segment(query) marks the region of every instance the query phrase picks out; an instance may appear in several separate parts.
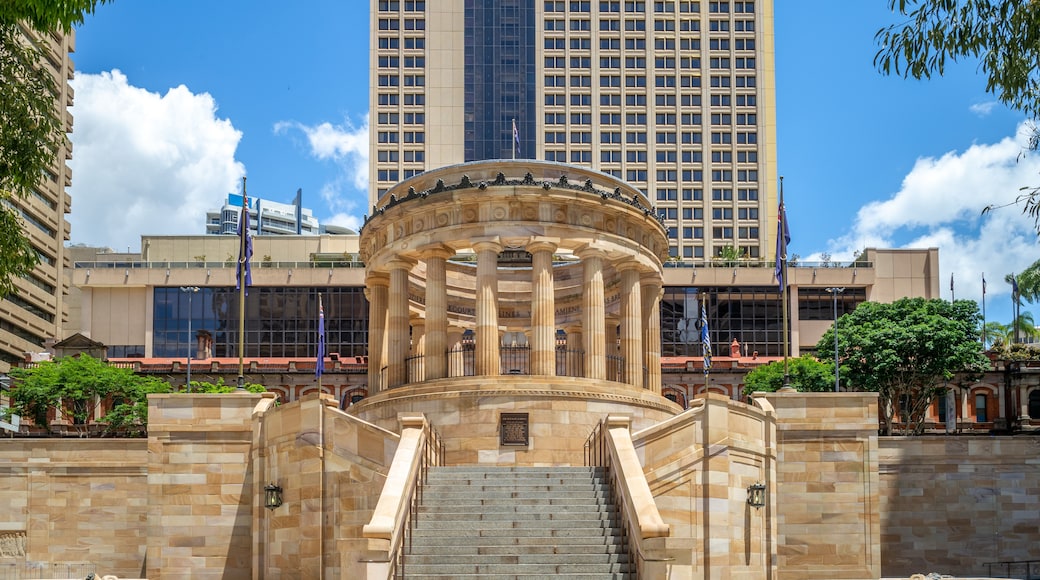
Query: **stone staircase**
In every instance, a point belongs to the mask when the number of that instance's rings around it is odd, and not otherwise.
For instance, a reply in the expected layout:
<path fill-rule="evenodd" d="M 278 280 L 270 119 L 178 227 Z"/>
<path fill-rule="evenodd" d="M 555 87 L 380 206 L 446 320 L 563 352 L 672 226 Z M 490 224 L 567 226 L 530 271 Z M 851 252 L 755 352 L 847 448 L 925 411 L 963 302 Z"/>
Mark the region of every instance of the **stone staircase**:
<path fill-rule="evenodd" d="M 411 539 L 404 560 L 404 578 L 425 580 L 466 578 L 517 579 L 531 580 L 563 577 L 569 579 L 635 579 L 635 572 L 622 536 L 621 524 L 602 468 L 577 467 L 527 468 L 525 467 L 431 467 Z"/>

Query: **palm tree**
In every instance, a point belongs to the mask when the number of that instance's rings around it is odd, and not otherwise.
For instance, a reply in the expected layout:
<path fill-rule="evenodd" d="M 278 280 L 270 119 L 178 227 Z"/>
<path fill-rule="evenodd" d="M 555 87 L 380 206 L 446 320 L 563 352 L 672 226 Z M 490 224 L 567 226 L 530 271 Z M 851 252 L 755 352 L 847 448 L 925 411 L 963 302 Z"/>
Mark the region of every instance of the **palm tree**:
<path fill-rule="evenodd" d="M 1013 336 L 1010 325 L 1006 325 L 996 321 L 991 321 L 986 323 L 983 329 L 983 333 L 984 347 L 997 344 L 1007 344 Z"/>

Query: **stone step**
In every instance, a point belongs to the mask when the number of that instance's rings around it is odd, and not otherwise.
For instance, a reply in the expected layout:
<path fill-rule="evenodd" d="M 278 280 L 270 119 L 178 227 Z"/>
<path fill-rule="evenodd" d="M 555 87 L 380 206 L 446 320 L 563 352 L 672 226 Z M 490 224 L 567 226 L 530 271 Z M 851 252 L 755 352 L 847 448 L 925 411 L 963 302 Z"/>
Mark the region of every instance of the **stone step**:
<path fill-rule="evenodd" d="M 426 487 L 457 487 L 469 489 L 483 487 L 500 487 L 504 486 L 513 487 L 587 487 L 592 486 L 598 488 L 610 486 L 605 480 L 590 478 L 542 478 L 526 477 L 524 478 L 498 478 L 476 479 L 461 478 L 457 479 L 439 479 L 429 478 L 426 483 Z"/>
<path fill-rule="evenodd" d="M 617 521 L 617 511 L 608 508 L 596 506 L 596 510 L 589 509 L 566 511 L 520 512 L 497 511 L 485 512 L 419 512 L 417 519 L 417 525 L 423 525 L 428 522 L 482 522 L 499 523 L 537 521 L 541 523 L 550 522 L 575 521 Z"/>
<path fill-rule="evenodd" d="M 582 527 L 558 527 L 550 528 L 543 525 L 524 527 L 496 528 L 491 529 L 476 527 L 469 528 L 463 527 L 442 527 L 426 526 L 415 528 L 411 531 L 413 541 L 418 541 L 418 538 L 426 536 L 448 536 L 478 538 L 491 537 L 513 537 L 518 538 L 541 537 L 599 537 L 619 535 L 620 530 L 609 527 L 596 528 Z"/>
<path fill-rule="evenodd" d="M 566 497 L 562 498 L 545 496 L 525 498 L 505 497 L 486 498 L 476 497 L 470 494 L 437 503 L 425 502 L 420 508 L 436 509 L 442 506 L 472 508 L 477 508 L 481 506 L 496 507 L 508 507 L 529 508 L 537 507 L 578 508 L 608 504 L 603 498 L 592 495 L 588 497 Z"/>
<path fill-rule="evenodd" d="M 435 473 L 470 473 L 494 475 L 501 474 L 563 473 L 568 474 L 605 474 L 605 467 L 575 466 L 539 467 L 515 466 L 494 466 L 472 465 L 463 465 L 461 466 L 432 466 L 429 471 L 431 475 Z"/>
<path fill-rule="evenodd" d="M 633 573 L 585 574 L 486 574 L 414 574 L 409 570 L 407 576 L 409 580 L 455 580 L 460 579 L 464 580 L 471 579 L 510 580 L 556 580 L 560 578 L 567 580 L 629 580 L 635 577 Z"/>
<path fill-rule="evenodd" d="M 453 543 L 442 543 L 434 545 L 427 543 L 413 545 L 408 556 L 442 555 L 448 552 L 457 556 L 498 555 L 514 555 L 520 553 L 527 555 L 588 554 L 614 554 L 625 553 L 626 547 L 622 545 L 619 538 L 615 543 L 563 543 L 564 540 L 590 541 L 593 539 L 577 538 L 552 538 L 552 543 L 538 544 L 522 544 L 515 542 L 499 545 L 487 545 L 485 541 L 493 538 L 485 538 L 481 545 L 473 545 L 470 539 L 453 538 L 460 541 Z"/>
<path fill-rule="evenodd" d="M 613 506 L 605 505 L 601 502 L 590 502 L 582 504 L 548 504 L 538 503 L 518 504 L 514 502 L 504 503 L 480 503 L 424 505 L 419 508 L 419 514 L 493 514 L 497 517 L 504 517 L 508 514 L 526 515 L 547 513 L 558 514 L 589 513 L 611 513 L 617 511 Z"/>
<path fill-rule="evenodd" d="M 603 554 L 530 554 L 526 553 L 465 555 L 455 554 L 439 554 L 411 555 L 408 560 L 408 566 L 436 565 L 441 564 L 474 565 L 508 565 L 547 564 L 564 565 L 587 564 L 616 564 L 629 562 L 628 555 L 623 553 Z"/>
<path fill-rule="evenodd" d="M 601 499 L 605 501 L 610 501 L 610 491 L 588 489 L 580 490 L 560 490 L 554 491 L 550 489 L 542 490 L 525 489 L 507 490 L 458 491 L 435 488 L 426 488 L 422 493 L 424 502 L 431 502 L 472 499 L 539 499 L 572 498 L 588 498 Z"/>
<path fill-rule="evenodd" d="M 519 547 L 524 550 L 531 549 L 556 548 L 569 551 L 574 549 L 595 548 L 603 549 L 623 546 L 620 535 L 603 535 L 573 536 L 534 536 L 520 537 L 512 535 L 482 536 L 463 535 L 459 536 L 434 535 L 414 538 L 412 548 L 458 547 L 459 551 L 506 548 L 515 550 Z"/>
<path fill-rule="evenodd" d="M 631 565 L 627 563 L 591 564 L 555 564 L 551 563 L 539 564 L 435 564 L 413 565 L 409 563 L 405 565 L 405 578 L 412 578 L 416 575 L 449 575 L 455 577 L 466 575 L 481 575 L 504 574 L 510 575 L 551 574 L 584 574 L 591 575 L 623 573 L 629 572 Z"/>

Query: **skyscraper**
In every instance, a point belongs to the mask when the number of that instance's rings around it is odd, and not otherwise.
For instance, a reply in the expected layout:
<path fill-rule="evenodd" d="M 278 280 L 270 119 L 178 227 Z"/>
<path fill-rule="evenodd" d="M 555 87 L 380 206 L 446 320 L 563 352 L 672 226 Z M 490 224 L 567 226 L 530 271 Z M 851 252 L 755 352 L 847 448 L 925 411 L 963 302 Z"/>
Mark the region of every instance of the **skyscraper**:
<path fill-rule="evenodd" d="M 63 328 L 68 316 L 68 309 L 65 300 L 69 290 L 65 267 L 68 260 L 64 244 L 70 235 L 70 226 L 65 217 L 72 205 L 66 189 L 71 183 L 71 171 L 67 165 L 72 153 L 71 145 L 66 141 L 54 154 L 52 165 L 42 177 L 30 196 L 24 199 L 13 196 L 10 201 L 23 217 L 24 229 L 40 258 L 39 264 L 27 277 L 14 279 L 16 291 L 0 301 L 0 372 L 5 372 L 9 363 L 23 360 L 25 353 L 44 352 L 46 342 L 63 340 Z M 58 93 L 54 95 L 54 106 L 68 133 L 72 131 L 72 116 L 68 109 L 73 100 L 73 92 L 67 81 L 73 77 L 73 64 L 69 55 L 74 49 L 74 32 L 38 35 L 23 27 L 22 31 L 45 51 L 41 64 L 53 75 Z"/>
<path fill-rule="evenodd" d="M 624 179 L 645 191 L 667 223 L 672 257 L 693 260 L 712 258 L 729 246 L 750 259 L 772 259 L 777 214 L 773 1 L 497 0 L 373 0 L 371 19 L 371 203 L 396 182 L 429 169 L 466 161 L 517 156 L 588 166 Z"/>

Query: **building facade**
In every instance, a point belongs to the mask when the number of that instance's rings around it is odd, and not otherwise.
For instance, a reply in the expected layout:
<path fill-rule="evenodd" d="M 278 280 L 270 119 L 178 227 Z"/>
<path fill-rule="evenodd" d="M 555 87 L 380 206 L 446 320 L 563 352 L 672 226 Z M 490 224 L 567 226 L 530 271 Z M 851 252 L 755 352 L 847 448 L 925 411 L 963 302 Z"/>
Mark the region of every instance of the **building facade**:
<path fill-rule="evenodd" d="M 64 140 L 54 155 L 53 162 L 27 199 L 12 197 L 9 201 L 22 215 L 25 232 L 39 256 L 40 262 L 28 277 L 14 279 L 16 292 L 0 301 L 0 372 L 5 372 L 11 364 L 24 360 L 26 353 L 41 352 L 50 343 L 64 338 L 64 327 L 68 314 L 66 299 L 68 288 L 66 273 L 68 261 L 64 244 L 70 237 L 70 226 L 65 217 L 71 211 L 71 198 L 65 189 L 71 185 L 72 174 L 67 162 L 73 153 L 70 142 Z M 73 76 L 74 67 L 70 56 L 75 44 L 74 31 L 38 35 L 23 27 L 22 32 L 43 50 L 41 65 L 54 77 L 58 94 L 53 95 L 55 110 L 67 134 L 73 131 L 73 119 L 68 109 L 73 103 L 73 92 L 68 82 Z"/>
<path fill-rule="evenodd" d="M 670 256 L 686 260 L 708 260 L 730 246 L 749 259 L 771 259 L 775 251 L 777 192 L 773 26 L 773 0 L 735 1 L 538 0 L 372 0 L 370 75 L 370 204 L 375 204 L 394 184 L 424 171 L 467 161 L 519 158 L 553 161 L 598 169 L 641 189 L 665 220 Z"/>
<path fill-rule="evenodd" d="M 335 226 L 321 225 L 310 209 L 302 207 L 302 191 L 298 190 L 292 204 L 286 204 L 255 197 L 248 198 L 248 207 L 250 218 L 250 230 L 252 235 L 317 235 L 321 233 L 340 234 L 356 233 L 348 229 Z M 238 222 L 243 203 L 241 194 L 228 194 L 226 202 L 221 208 L 206 213 L 206 234 L 233 235 L 238 232 Z"/>

